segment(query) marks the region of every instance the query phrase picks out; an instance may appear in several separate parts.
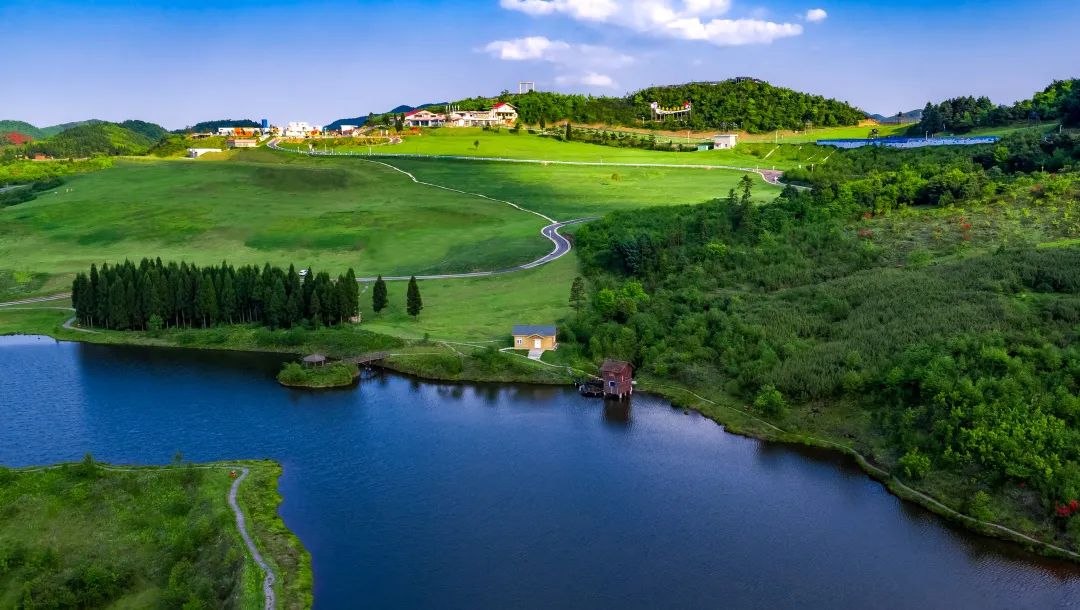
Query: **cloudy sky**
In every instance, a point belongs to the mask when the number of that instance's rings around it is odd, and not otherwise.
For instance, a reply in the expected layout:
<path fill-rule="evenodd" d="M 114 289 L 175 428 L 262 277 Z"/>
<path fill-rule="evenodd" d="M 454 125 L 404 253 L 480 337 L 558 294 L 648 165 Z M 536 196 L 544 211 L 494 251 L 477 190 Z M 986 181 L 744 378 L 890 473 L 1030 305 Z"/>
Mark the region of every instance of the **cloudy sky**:
<path fill-rule="evenodd" d="M 299 119 L 319 124 L 398 106 L 516 90 L 518 80 L 533 80 L 541 90 L 617 94 L 652 85 L 753 75 L 777 84 L 846 100 L 870 112 L 893 113 L 958 94 L 984 94 L 1001 103 L 1023 98 L 1057 78 L 1080 77 L 1080 37 L 1064 35 L 1066 23 L 1080 23 L 1080 1 L 922 0 L 895 1 L 815 0 L 463 0 L 335 1 L 233 0 L 228 1 L 0 0 L 1 46 L 4 69 L 0 84 L 0 119 L 20 119 L 43 125 L 89 118 L 150 120 L 172 128 L 216 118 L 269 118 L 276 123 Z"/>

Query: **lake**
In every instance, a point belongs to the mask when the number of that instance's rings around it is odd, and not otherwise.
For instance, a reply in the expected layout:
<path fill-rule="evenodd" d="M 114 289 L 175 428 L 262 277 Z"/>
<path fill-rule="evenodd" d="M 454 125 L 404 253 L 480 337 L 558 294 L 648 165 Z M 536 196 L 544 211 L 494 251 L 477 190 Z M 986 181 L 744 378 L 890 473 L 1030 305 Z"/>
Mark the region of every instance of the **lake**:
<path fill-rule="evenodd" d="M 273 380 L 283 356 L 84 345 L 37 337 L 0 337 L 0 465 L 22 466 L 80 459 L 87 452 L 112 463 L 164 464 L 178 452 L 195 461 L 269 457 L 283 463 L 281 515 L 313 555 L 316 608 L 921 608 L 1060 608 L 1080 606 L 1080 566 L 1036 558 L 1011 545 L 972 535 L 894 497 L 841 456 L 734 436 L 698 414 L 687 414 L 658 398 L 637 394 L 627 409 L 580 397 L 569 387 L 428 383 L 393 374 L 372 376 L 355 389 L 311 393 L 284 389 Z"/>

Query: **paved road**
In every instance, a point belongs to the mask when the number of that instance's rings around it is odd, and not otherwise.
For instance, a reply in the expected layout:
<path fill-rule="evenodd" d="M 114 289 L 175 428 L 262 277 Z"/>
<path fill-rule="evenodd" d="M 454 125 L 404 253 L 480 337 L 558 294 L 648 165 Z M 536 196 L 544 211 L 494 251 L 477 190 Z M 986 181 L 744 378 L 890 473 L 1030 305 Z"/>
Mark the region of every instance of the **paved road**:
<path fill-rule="evenodd" d="M 67 299 L 71 297 L 71 293 L 67 292 L 48 296 L 36 297 L 19 300 L 0 303 L 0 307 L 38 303 Z"/>
<path fill-rule="evenodd" d="M 556 222 L 543 228 L 541 232 L 544 236 L 555 244 L 555 248 L 547 255 L 525 264 L 496 270 L 465 273 L 426 275 L 420 275 L 414 276 L 419 280 L 452 279 L 496 276 L 534 268 L 553 261 L 561 257 L 570 251 L 572 247 L 571 243 L 557 231 L 561 228 L 570 225 L 590 221 L 596 218 L 582 218 L 563 222 Z M 385 281 L 398 281 L 409 280 L 411 276 L 382 276 Z M 357 278 L 357 282 L 369 282 L 376 281 L 376 277 Z"/>

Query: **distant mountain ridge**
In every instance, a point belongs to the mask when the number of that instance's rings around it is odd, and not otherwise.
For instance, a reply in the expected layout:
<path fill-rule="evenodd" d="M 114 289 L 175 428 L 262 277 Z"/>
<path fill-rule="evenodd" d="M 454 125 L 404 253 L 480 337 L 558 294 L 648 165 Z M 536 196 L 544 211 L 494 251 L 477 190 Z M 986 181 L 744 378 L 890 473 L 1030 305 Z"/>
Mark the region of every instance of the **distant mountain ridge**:
<path fill-rule="evenodd" d="M 380 116 L 388 114 L 393 115 L 407 113 L 416 110 L 439 106 L 446 106 L 449 102 L 440 102 L 438 103 L 426 103 L 418 106 L 400 105 L 384 113 L 374 113 L 374 116 Z M 369 116 L 362 116 L 363 117 L 344 118 L 336 120 L 324 126 L 326 130 L 338 130 L 343 125 L 348 125 L 363 126 L 367 121 Z"/>
<path fill-rule="evenodd" d="M 90 120 L 71 122 L 44 127 L 37 127 L 27 122 L 18 120 L 0 120 L 0 134 L 17 133 L 35 140 L 41 140 L 58 134 L 68 129 L 79 126 L 105 122 L 97 119 L 90 119 Z"/>
<path fill-rule="evenodd" d="M 918 122 L 921 118 L 923 113 L 923 109 L 917 109 L 901 113 L 901 123 Z M 869 114 L 868 117 L 882 123 L 896 123 L 896 114 L 886 115 L 878 114 Z"/>

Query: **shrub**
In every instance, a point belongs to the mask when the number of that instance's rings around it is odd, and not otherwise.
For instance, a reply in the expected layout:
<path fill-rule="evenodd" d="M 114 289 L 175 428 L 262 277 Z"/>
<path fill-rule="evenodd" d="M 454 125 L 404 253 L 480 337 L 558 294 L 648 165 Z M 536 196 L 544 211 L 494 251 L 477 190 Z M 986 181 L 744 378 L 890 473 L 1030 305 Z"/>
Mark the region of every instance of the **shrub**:
<path fill-rule="evenodd" d="M 785 412 L 787 405 L 780 391 L 776 389 L 773 385 L 769 384 L 761 388 L 754 401 L 754 407 L 765 415 L 772 417 L 777 417 L 781 415 Z"/>
<path fill-rule="evenodd" d="M 916 448 L 912 448 L 900 458 L 898 463 L 902 472 L 906 478 L 916 480 L 922 479 L 928 474 L 931 467 L 931 462 L 929 457 L 923 454 Z"/>

